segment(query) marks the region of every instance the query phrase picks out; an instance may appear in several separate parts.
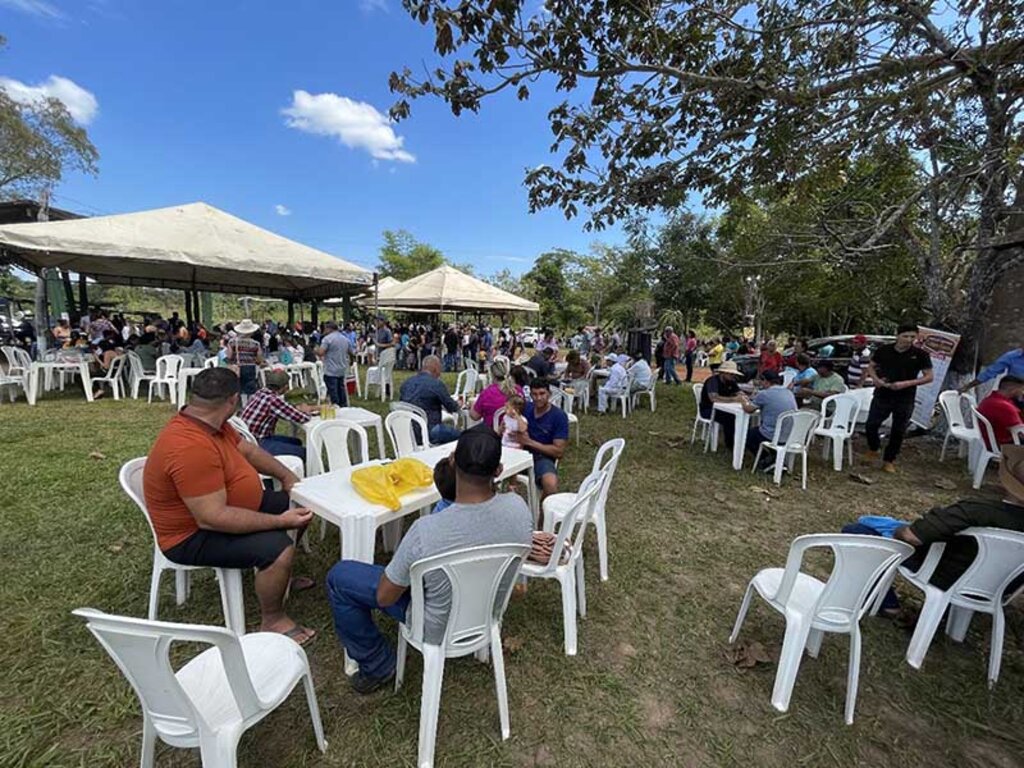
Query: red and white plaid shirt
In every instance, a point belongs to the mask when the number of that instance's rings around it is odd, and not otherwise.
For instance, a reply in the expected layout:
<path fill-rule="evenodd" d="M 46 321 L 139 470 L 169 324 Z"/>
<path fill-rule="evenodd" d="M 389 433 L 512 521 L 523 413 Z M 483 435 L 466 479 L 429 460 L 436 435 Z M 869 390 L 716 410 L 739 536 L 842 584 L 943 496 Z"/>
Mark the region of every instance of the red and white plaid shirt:
<path fill-rule="evenodd" d="M 268 388 L 262 388 L 250 397 L 241 414 L 241 418 L 245 421 L 254 437 L 259 440 L 272 436 L 275 432 L 278 417 L 299 424 L 307 423 L 312 417 L 289 404 L 281 395 Z"/>

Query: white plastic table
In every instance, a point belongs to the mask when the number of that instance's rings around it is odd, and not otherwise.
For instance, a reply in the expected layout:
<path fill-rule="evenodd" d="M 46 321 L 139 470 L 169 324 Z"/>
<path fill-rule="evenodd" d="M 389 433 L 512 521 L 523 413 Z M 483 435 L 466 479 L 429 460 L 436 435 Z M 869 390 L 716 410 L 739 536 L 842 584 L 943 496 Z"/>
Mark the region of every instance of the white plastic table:
<path fill-rule="evenodd" d="M 367 429 L 372 429 L 376 431 L 378 447 L 378 458 L 386 458 L 386 453 L 383 432 L 383 420 L 381 416 L 369 410 L 358 407 L 343 407 L 335 409 L 335 418 L 355 423 Z M 305 433 L 307 450 L 306 467 L 314 466 L 311 462 L 312 457 L 309 436 L 313 428 L 323 420 L 318 417 L 314 417 L 301 426 Z"/>
<path fill-rule="evenodd" d="M 27 378 L 26 397 L 30 405 L 34 405 L 40 393 L 40 376 L 44 375 L 44 386 L 49 383 L 55 371 L 72 370 L 79 373 L 84 393 L 88 402 L 94 402 L 88 358 L 83 357 L 80 362 L 66 361 L 33 361 Z"/>
<path fill-rule="evenodd" d="M 715 402 L 713 406 L 712 420 L 714 417 L 714 410 L 732 414 L 734 418 L 734 434 L 733 457 L 732 465 L 735 470 L 742 469 L 745 448 L 746 436 L 750 422 L 750 414 L 744 411 L 740 403 L 727 403 Z M 712 430 L 712 451 L 717 451 L 717 439 L 720 426 L 716 421 Z"/>
<path fill-rule="evenodd" d="M 301 480 L 292 489 L 290 494 L 292 502 L 310 508 L 315 514 L 336 525 L 341 529 L 341 559 L 373 563 L 376 530 L 380 526 L 440 501 L 440 495 L 433 484 L 402 496 L 400 509 L 393 511 L 382 505 L 368 501 L 356 491 L 351 482 L 351 475 L 357 468 L 384 463 L 378 459 L 365 464 L 325 473 Z M 534 484 L 533 455 L 524 450 L 502 447 L 503 471 L 499 479 L 503 480 L 519 474 L 528 474 L 532 489 Z M 437 463 L 451 455 L 455 448 L 454 442 L 417 452 L 410 457 L 421 461 L 432 470 Z"/>

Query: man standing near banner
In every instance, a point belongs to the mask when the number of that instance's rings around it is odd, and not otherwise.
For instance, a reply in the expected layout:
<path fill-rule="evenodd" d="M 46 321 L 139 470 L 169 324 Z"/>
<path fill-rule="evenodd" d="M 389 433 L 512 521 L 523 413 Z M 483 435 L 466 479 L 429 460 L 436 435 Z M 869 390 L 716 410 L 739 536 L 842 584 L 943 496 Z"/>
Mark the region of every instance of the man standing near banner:
<path fill-rule="evenodd" d="M 873 382 L 875 388 L 866 425 L 866 433 L 869 450 L 864 455 L 867 460 L 877 460 L 881 443 L 879 428 L 888 417 L 892 416 L 892 425 L 888 443 L 883 456 L 883 472 L 896 473 L 895 461 L 899 454 L 908 424 L 914 409 L 916 388 L 931 383 L 934 377 L 932 361 L 928 353 L 914 345 L 918 332 L 917 326 L 907 324 L 899 326 L 895 343 L 885 345 L 876 350 L 868 365 L 868 376 Z"/>

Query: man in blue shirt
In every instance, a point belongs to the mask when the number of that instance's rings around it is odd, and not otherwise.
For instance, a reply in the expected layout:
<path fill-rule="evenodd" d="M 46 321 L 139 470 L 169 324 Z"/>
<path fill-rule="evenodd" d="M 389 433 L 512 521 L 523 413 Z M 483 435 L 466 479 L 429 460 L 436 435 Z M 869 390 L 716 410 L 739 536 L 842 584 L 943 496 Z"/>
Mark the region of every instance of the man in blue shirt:
<path fill-rule="evenodd" d="M 526 433 L 518 432 L 516 438 L 522 448 L 531 452 L 534 457 L 534 467 L 536 483 L 541 490 L 541 500 L 550 495 L 558 492 L 558 479 L 556 461 L 562 458 L 569 439 L 569 422 L 565 412 L 550 404 L 550 385 L 547 379 L 537 378 L 530 383 L 531 402 L 527 404 L 523 415 L 527 422 L 528 428 Z"/>
<path fill-rule="evenodd" d="M 337 324 L 331 320 L 323 324 L 327 332 L 317 350 L 317 354 L 323 361 L 324 380 L 330 401 L 337 406 L 346 407 L 348 403 L 345 379 L 347 375 L 352 349 L 348 337 L 338 331 Z"/>
<path fill-rule="evenodd" d="M 459 404 L 452 398 L 441 379 L 441 359 L 432 355 L 423 359 L 420 372 L 403 383 L 400 389 L 400 401 L 420 407 L 427 414 L 429 441 L 433 444 L 449 443 L 459 438 L 460 431 L 456 428 L 442 423 L 441 414 L 442 409 L 455 414 L 459 411 Z"/>
<path fill-rule="evenodd" d="M 1002 355 L 994 362 L 981 371 L 975 379 L 960 388 L 959 392 L 964 393 L 978 386 L 995 378 L 1001 374 L 1011 375 L 1020 378 L 1024 378 L 1024 343 L 1021 346 L 1011 350 Z"/>
<path fill-rule="evenodd" d="M 755 456 L 762 442 L 772 440 L 779 417 L 784 412 L 797 410 L 797 403 L 793 392 L 784 386 L 782 376 L 775 370 L 767 370 L 762 373 L 762 377 L 768 386 L 756 393 L 750 402 L 742 405 L 743 409 L 749 413 L 760 410 L 761 422 L 759 426 L 749 426 L 745 447 Z M 761 462 L 762 468 L 772 462 L 773 456 L 770 451 L 763 451 Z M 781 440 L 788 438 L 788 429 L 779 435 Z"/>

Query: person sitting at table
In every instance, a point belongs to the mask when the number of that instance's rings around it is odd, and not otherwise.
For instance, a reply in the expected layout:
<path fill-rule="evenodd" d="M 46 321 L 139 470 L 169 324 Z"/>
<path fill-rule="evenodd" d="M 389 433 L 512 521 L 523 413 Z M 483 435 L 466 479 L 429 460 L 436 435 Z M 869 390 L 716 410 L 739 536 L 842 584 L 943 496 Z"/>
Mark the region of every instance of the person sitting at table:
<path fill-rule="evenodd" d="M 116 330 L 111 330 L 104 333 L 103 338 L 95 346 L 93 352 L 94 358 L 93 363 L 99 375 L 105 375 L 109 370 L 112 363 L 123 353 L 121 337 Z M 105 391 L 101 385 L 93 392 L 93 398 L 98 399 L 105 396 Z"/>
<path fill-rule="evenodd" d="M 265 386 L 251 396 L 240 414 L 252 434 L 257 440 L 261 448 L 274 456 L 287 455 L 305 458 L 306 452 L 303 443 L 295 437 L 275 434 L 278 419 L 283 419 L 293 424 L 299 425 L 307 423 L 318 411 L 318 406 L 301 404 L 297 406 L 290 405 L 283 396 L 290 390 L 290 378 L 287 372 L 281 369 L 272 369 L 264 374 Z"/>
<path fill-rule="evenodd" d="M 492 383 L 483 389 L 470 408 L 469 412 L 470 418 L 476 421 L 482 421 L 485 425 L 493 427 L 494 414 L 505 405 L 509 397 L 523 394 L 522 384 L 517 384 L 510 375 L 508 361 L 499 359 L 492 362 L 489 370 Z M 527 378 L 521 367 L 515 366 L 524 380 Z"/>
<path fill-rule="evenodd" d="M 598 401 L 598 406 L 597 410 L 599 414 L 605 413 L 607 409 L 610 395 L 615 394 L 624 395 L 628 390 L 629 378 L 626 366 L 629 358 L 625 355 L 607 357 L 605 362 L 612 362 L 608 377 L 603 385 L 597 389 Z"/>
<path fill-rule="evenodd" d="M 800 353 L 796 355 L 794 360 L 796 373 L 789 385 L 790 389 L 796 391 L 806 386 L 810 386 L 818 375 L 817 371 L 811 366 L 811 359 L 806 353 Z"/>
<path fill-rule="evenodd" d="M 590 371 L 591 366 L 581 354 L 580 350 L 574 349 L 567 353 L 566 358 L 566 368 L 563 374 L 563 380 L 575 384 L 575 382 L 586 379 Z"/>
<path fill-rule="evenodd" d="M 70 328 L 69 321 L 65 319 L 59 319 L 56 324 L 52 329 L 52 334 L 55 341 L 58 345 L 63 345 L 70 337 L 71 330 Z"/>
<path fill-rule="evenodd" d="M 405 380 L 400 388 L 399 399 L 422 409 L 427 415 L 429 441 L 433 444 L 440 444 L 455 441 L 461 432 L 456 428 L 442 423 L 441 409 L 451 413 L 458 413 L 460 409 L 459 405 L 451 396 L 446 386 L 441 380 L 442 367 L 440 357 L 429 355 L 422 360 L 420 373 Z"/>
<path fill-rule="evenodd" d="M 162 429 L 147 458 L 143 480 L 145 501 L 161 552 L 172 562 L 187 565 L 241 569 L 256 568 L 255 587 L 262 615 L 260 630 L 283 633 L 303 645 L 314 637 L 315 632 L 299 625 L 284 612 L 283 599 L 291 578 L 295 547 L 287 530 L 304 530 L 313 515 L 307 508 L 289 508 L 289 492 L 298 478 L 266 451 L 242 439 L 227 421 L 237 408 L 241 394 L 238 376 L 228 368 L 205 369 L 194 378 L 190 400 Z M 280 480 L 282 491 L 265 491 L 260 474 Z M 295 579 L 292 590 L 308 588 L 312 582 Z"/>
<path fill-rule="evenodd" d="M 797 401 L 792 391 L 783 385 L 783 380 L 779 371 L 769 370 L 763 373 L 761 378 L 768 385 L 757 392 L 751 400 L 742 404 L 744 411 L 751 413 L 760 410 L 760 426 L 750 425 L 746 438 L 746 449 L 756 456 L 762 442 L 772 440 L 778 418 L 783 412 L 797 410 Z M 763 451 L 759 468 L 763 469 L 774 464 L 774 457 L 770 451 Z M 786 440 L 790 431 L 787 429 L 779 435 L 781 440 Z"/>
<path fill-rule="evenodd" d="M 633 362 L 627 372 L 630 385 L 630 393 L 648 390 L 653 382 L 653 372 L 643 355 L 639 350 L 633 353 Z"/>
<path fill-rule="evenodd" d="M 773 340 L 769 340 L 760 354 L 758 368 L 758 377 L 768 370 L 780 372 L 784 369 L 784 363 L 782 355 L 778 351 L 777 346 L 777 342 Z"/>
<path fill-rule="evenodd" d="M 713 409 L 714 403 L 747 403 L 747 398 L 740 390 L 738 380 L 742 375 L 735 361 L 729 360 L 720 364 L 714 373 L 705 381 L 701 394 L 699 409 L 702 418 L 715 420 L 723 433 L 726 446 L 731 450 L 734 444 L 735 414 Z"/>
<path fill-rule="evenodd" d="M 817 407 L 823 399 L 833 395 L 843 393 L 847 389 L 842 377 L 834 371 L 834 361 L 822 359 L 816 362 L 815 366 L 817 375 L 810 384 L 795 389 L 794 394 L 799 398 L 811 398 L 811 404 Z"/>
<path fill-rule="evenodd" d="M 529 383 L 531 402 L 527 403 L 523 413 L 527 423 L 527 432 L 516 432 L 516 438 L 520 447 L 532 453 L 534 458 L 534 471 L 536 484 L 541 490 L 541 500 L 550 495 L 558 492 L 558 478 L 556 462 L 562 458 L 569 439 L 569 422 L 565 412 L 550 403 L 550 382 L 546 379 L 536 378 Z"/>
<path fill-rule="evenodd" d="M 553 347 L 547 347 L 542 350 L 535 353 L 525 365 L 534 371 L 537 378 L 549 378 L 555 376 L 555 366 L 553 361 L 557 350 Z"/>
<path fill-rule="evenodd" d="M 990 422 L 996 443 L 995 447 L 989 444 L 987 430 L 982 430 L 982 437 L 990 451 L 999 451 L 999 445 L 1014 443 L 1012 430 L 1023 425 L 1021 409 L 1018 404 L 1024 394 L 1024 379 L 1008 374 L 1001 379 L 998 388 L 986 397 L 977 407 L 978 412 Z"/>
<path fill-rule="evenodd" d="M 533 519 L 526 502 L 515 493 L 495 493 L 495 479 L 502 474 L 500 440 L 494 432 L 481 425 L 460 434 L 453 456 L 456 475 L 456 501 L 442 513 L 418 518 L 408 530 L 387 567 L 351 560 L 341 560 L 331 568 L 327 578 L 327 591 L 338 639 L 351 659 L 359 663 L 359 672 L 349 680 L 358 694 L 367 694 L 393 683 L 396 664 L 395 652 L 374 621 L 373 611 L 381 611 L 398 621 L 404 621 L 410 601 L 411 567 L 417 561 L 456 549 L 494 544 L 532 545 Z M 443 573 L 436 571 L 426 575 L 424 595 L 425 642 L 440 643 L 445 631 L 452 594 L 450 582 Z"/>

